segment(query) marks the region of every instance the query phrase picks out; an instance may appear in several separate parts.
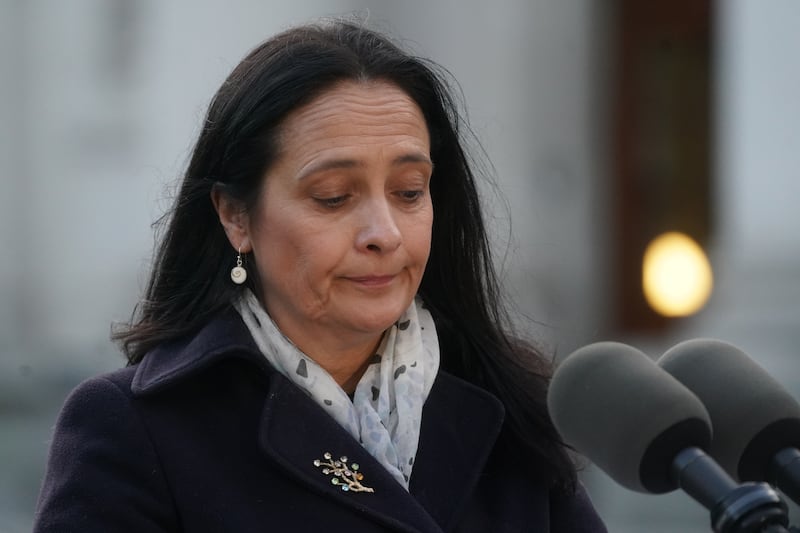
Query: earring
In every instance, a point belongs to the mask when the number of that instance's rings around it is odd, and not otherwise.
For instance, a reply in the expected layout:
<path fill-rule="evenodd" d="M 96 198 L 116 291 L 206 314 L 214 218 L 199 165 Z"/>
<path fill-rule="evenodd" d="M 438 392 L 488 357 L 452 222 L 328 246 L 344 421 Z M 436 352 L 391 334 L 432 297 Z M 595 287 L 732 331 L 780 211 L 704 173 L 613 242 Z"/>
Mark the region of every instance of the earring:
<path fill-rule="evenodd" d="M 246 281 L 247 277 L 247 272 L 242 265 L 241 247 L 239 247 L 236 262 L 236 266 L 232 268 L 230 276 L 232 281 L 238 285 L 242 284 Z"/>

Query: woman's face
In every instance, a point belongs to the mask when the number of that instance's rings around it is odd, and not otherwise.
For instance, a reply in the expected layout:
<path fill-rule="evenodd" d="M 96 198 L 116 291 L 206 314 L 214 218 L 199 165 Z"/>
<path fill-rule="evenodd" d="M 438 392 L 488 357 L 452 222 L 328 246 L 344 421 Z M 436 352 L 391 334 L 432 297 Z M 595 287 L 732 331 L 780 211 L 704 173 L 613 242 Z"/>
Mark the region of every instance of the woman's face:
<path fill-rule="evenodd" d="M 433 216 L 429 187 L 432 168 L 428 130 L 420 109 L 401 89 L 386 82 L 342 82 L 290 114 L 280 128 L 278 157 L 267 173 L 258 204 L 249 219 L 250 242 L 263 289 L 262 301 L 282 331 L 299 346 L 335 338 L 338 343 L 378 338 L 410 305 L 418 289 L 429 256 Z"/>

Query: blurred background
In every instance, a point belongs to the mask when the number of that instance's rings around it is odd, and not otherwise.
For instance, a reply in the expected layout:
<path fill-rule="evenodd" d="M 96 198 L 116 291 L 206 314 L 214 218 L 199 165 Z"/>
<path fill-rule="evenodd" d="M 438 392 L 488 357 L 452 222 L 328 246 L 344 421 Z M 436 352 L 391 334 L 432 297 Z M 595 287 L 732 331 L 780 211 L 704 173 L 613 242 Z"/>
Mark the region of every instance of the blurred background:
<path fill-rule="evenodd" d="M 67 392 L 86 377 L 124 365 L 122 357 L 108 339 L 111 321 L 127 319 L 143 286 L 153 247 L 152 223 L 166 210 L 211 96 L 232 67 L 258 42 L 287 26 L 320 17 L 353 13 L 400 39 L 410 49 L 447 67 L 461 85 L 470 122 L 491 163 L 499 193 L 485 189 L 503 277 L 521 313 L 536 322 L 528 330 L 560 356 L 592 341 L 615 340 L 630 343 L 655 357 L 678 341 L 698 336 L 719 337 L 741 346 L 800 398 L 800 97 L 800 3 L 795 0 L 691 0 L 651 2 L 628 0 L 303 0 L 158 1 L 154 0 L 0 0 L 0 295 L 0 533 L 29 532 L 54 420 Z M 583 478 L 611 532 L 709 532 L 709 514 L 682 493 L 650 497 L 626 491 L 590 465 Z M 667 246 L 667 252 L 651 247 L 656 239 Z"/>

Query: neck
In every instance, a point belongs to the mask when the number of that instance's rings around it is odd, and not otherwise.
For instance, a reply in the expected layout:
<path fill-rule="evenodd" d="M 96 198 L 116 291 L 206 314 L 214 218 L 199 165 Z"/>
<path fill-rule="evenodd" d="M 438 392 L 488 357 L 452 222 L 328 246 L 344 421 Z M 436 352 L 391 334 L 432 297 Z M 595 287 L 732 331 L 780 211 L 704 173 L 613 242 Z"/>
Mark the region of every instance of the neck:
<path fill-rule="evenodd" d="M 371 356 L 370 354 L 361 364 L 361 365 L 352 372 L 348 369 L 343 369 L 341 372 L 324 367 L 333 378 L 348 395 L 352 395 L 354 393 L 357 386 L 370 362 Z"/>
<path fill-rule="evenodd" d="M 295 345 L 299 349 L 327 372 L 346 393 L 350 394 L 354 392 L 357 385 L 381 342 L 383 334 L 373 335 L 348 343 L 344 343 L 341 338 L 333 339 L 306 335 L 301 338 L 295 338 L 278 324 L 278 326 Z"/>
<path fill-rule="evenodd" d="M 268 305 L 263 299 L 258 302 L 267 312 L 281 333 L 288 339 L 302 352 L 326 371 L 347 394 L 352 394 L 378 348 L 385 332 L 344 331 L 340 329 L 333 331 L 323 325 L 316 327 L 312 324 L 295 322 L 289 317 L 270 312 Z"/>

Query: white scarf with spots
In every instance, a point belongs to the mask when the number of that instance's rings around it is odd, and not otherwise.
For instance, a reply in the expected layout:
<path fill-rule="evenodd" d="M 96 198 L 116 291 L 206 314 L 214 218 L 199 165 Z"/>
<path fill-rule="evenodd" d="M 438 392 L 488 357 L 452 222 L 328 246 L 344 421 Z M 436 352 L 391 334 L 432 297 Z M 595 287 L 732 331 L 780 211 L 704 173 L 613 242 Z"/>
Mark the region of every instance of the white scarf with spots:
<path fill-rule="evenodd" d="M 423 407 L 439 368 L 439 344 L 433 319 L 418 297 L 392 327 L 384 335 L 375 355 L 358 384 L 352 401 L 331 376 L 282 334 L 255 296 L 248 290 L 235 305 L 259 348 L 271 365 L 306 392 L 331 416 L 344 428 L 407 489 L 418 445 Z M 324 443 L 320 443 L 320 454 L 324 451 Z"/>

